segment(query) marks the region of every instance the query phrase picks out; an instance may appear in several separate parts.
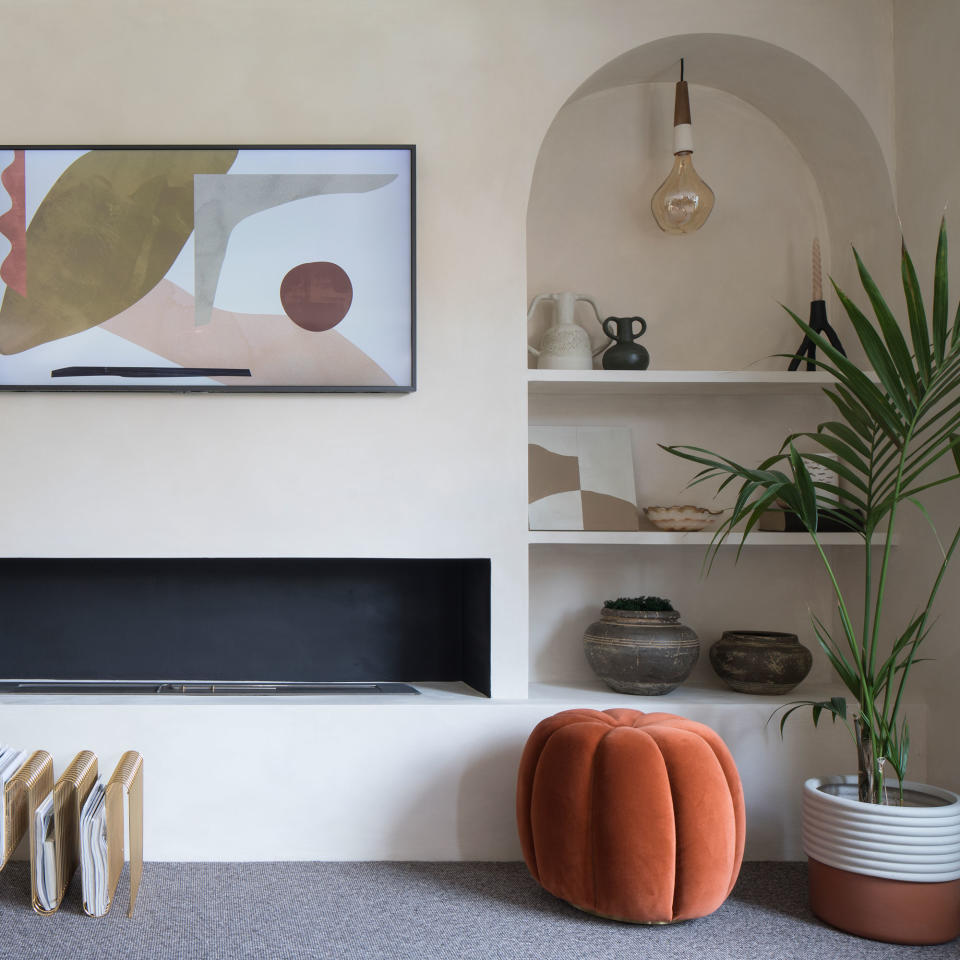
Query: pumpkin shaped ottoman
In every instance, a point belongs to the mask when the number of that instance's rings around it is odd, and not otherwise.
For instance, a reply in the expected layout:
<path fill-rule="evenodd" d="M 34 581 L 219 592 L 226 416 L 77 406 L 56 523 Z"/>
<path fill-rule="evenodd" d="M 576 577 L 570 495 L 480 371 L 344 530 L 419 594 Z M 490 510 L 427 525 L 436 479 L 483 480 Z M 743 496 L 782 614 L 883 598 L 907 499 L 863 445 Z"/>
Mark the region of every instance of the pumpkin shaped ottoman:
<path fill-rule="evenodd" d="M 734 886 L 742 862 L 745 826 L 742 786 L 733 759 L 721 738 L 706 725 L 667 713 L 644 713 L 630 709 L 564 711 L 541 721 L 529 737 L 521 759 L 517 795 L 517 819 L 524 857 L 531 874 L 546 890 L 577 908 L 613 919 L 637 923 L 667 923 L 709 915 L 722 904 Z"/>

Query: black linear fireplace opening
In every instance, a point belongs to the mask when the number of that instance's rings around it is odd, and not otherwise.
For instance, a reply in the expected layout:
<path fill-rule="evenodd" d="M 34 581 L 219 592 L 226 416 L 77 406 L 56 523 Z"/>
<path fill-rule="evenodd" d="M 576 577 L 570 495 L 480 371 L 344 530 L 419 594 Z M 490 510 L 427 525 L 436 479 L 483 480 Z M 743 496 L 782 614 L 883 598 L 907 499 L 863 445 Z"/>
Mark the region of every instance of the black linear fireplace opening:
<path fill-rule="evenodd" d="M 3 634 L 0 689 L 30 691 L 42 682 L 75 682 L 80 689 L 99 684 L 123 690 L 210 692 L 270 690 L 271 685 L 356 684 L 390 690 L 389 684 L 461 681 L 488 697 L 490 693 L 490 559 L 232 558 L 0 558 L 0 606 Z"/>

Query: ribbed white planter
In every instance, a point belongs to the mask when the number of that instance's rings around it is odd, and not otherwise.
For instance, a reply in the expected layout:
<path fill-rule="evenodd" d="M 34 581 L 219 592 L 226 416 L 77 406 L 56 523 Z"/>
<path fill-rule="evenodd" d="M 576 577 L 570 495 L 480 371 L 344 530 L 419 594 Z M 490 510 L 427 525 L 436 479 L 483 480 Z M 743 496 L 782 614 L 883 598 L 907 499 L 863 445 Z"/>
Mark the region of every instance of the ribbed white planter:
<path fill-rule="evenodd" d="M 904 782 L 904 806 L 871 804 L 858 801 L 856 775 L 809 779 L 804 785 L 802 805 L 803 847 L 810 860 L 811 903 L 816 914 L 829 923 L 859 935 L 892 942 L 919 943 L 943 942 L 960 934 L 960 796 L 947 790 L 912 782 Z M 891 801 L 898 794 L 894 785 L 890 789 Z"/>
<path fill-rule="evenodd" d="M 885 806 L 857 801 L 857 777 L 846 776 L 810 779 L 805 782 L 802 807 L 804 852 L 810 857 L 836 868 L 871 876 L 913 882 L 940 882 L 960 879 L 960 796 L 944 789 L 908 782 L 904 786 L 904 806 Z"/>

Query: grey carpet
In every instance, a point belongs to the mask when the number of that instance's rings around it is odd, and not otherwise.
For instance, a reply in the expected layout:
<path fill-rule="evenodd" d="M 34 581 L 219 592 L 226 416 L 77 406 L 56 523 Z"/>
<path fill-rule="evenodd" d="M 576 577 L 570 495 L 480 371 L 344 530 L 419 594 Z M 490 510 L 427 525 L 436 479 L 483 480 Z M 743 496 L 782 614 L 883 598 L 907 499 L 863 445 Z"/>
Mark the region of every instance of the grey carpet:
<path fill-rule="evenodd" d="M 636 960 L 643 958 L 698 960 L 745 960 L 921 957 L 925 960 L 960 959 L 960 942 L 933 947 L 901 947 L 857 939 L 820 924 L 806 906 L 806 865 L 795 863 L 747 863 L 732 896 L 713 916 L 666 927 L 644 927 L 606 921 L 580 912 L 537 887 L 521 863 L 311 863 L 196 864 L 146 863 L 135 918 L 125 918 L 125 877 L 111 915 L 97 921 L 82 914 L 76 876 L 59 914 L 40 918 L 29 908 L 27 864 L 11 863 L 0 875 L 0 956 L 7 960 L 356 960 L 424 958 L 450 960 Z"/>

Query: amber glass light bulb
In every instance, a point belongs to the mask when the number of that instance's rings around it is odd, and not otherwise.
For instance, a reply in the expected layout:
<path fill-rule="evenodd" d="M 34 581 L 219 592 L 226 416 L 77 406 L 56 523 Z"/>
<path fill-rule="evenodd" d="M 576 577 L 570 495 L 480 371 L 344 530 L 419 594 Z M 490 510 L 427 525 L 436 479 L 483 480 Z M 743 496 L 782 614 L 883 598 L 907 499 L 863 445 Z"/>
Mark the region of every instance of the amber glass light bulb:
<path fill-rule="evenodd" d="M 676 86 L 674 129 L 674 162 L 672 170 L 653 196 L 651 206 L 655 220 L 663 231 L 674 234 L 692 233 L 704 224 L 713 208 L 715 199 L 713 192 L 697 173 L 693 165 L 692 128 L 690 118 L 689 96 L 686 81 L 680 81 Z"/>

